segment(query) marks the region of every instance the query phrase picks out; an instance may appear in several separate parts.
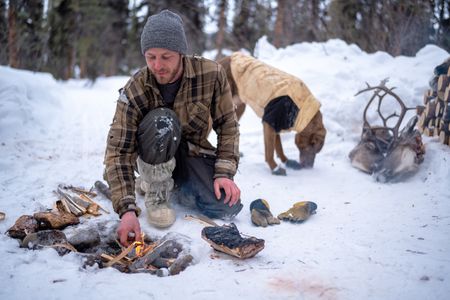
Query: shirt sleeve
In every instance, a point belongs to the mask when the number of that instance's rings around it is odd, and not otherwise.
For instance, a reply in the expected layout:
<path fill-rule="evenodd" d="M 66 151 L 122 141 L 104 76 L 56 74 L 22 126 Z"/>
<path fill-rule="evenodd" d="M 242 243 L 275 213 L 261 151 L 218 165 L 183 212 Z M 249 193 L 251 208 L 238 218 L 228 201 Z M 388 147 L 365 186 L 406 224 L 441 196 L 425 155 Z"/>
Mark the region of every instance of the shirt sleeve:
<path fill-rule="evenodd" d="M 111 190 L 113 206 L 115 211 L 121 216 L 124 212 L 132 210 L 138 212 L 135 201 L 135 178 L 134 173 L 137 156 L 137 146 L 136 135 L 138 124 L 138 113 L 133 104 L 128 98 L 123 90 L 117 102 L 115 114 L 107 138 L 107 146 L 105 156 L 105 176 Z"/>
<path fill-rule="evenodd" d="M 214 178 L 225 177 L 232 179 L 236 173 L 239 160 L 239 127 L 232 100 L 230 87 L 226 78 L 226 74 L 223 68 L 218 64 L 218 76 L 215 85 L 213 106 L 212 107 L 213 128 L 217 134 L 217 156 L 215 164 L 215 173 Z"/>

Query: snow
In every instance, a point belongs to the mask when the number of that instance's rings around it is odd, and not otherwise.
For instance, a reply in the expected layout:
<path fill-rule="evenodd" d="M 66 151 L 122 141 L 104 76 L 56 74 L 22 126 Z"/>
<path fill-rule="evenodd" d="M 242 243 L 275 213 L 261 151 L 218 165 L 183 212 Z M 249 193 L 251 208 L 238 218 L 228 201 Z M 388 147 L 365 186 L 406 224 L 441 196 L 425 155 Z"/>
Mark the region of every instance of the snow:
<path fill-rule="evenodd" d="M 286 177 L 272 176 L 265 162 L 261 122 L 251 110 L 247 109 L 241 121 L 240 151 L 244 153 L 235 180 L 241 189 L 244 208 L 234 221 L 242 233 L 265 239 L 266 248 L 252 259 L 239 260 L 214 252 L 200 236 L 202 224 L 182 219 L 185 213 L 193 213 L 178 206 L 176 223 L 168 230 L 159 230 L 149 226 L 143 213 L 140 219 L 144 231 L 153 236 L 162 236 L 171 231 L 190 237 L 194 264 L 179 275 L 161 278 L 146 274 L 123 274 L 114 269 L 81 268 L 81 258 L 74 254 L 59 257 L 53 249 L 34 251 L 19 248 L 17 241 L 5 235 L 0 235 L 0 299 L 278 299 L 448 299 L 450 275 L 450 147 L 440 144 L 436 137 L 424 139 L 426 150 L 425 160 L 417 174 L 405 182 L 390 184 L 378 183 L 371 177 L 351 167 L 347 155 L 358 141 L 362 123 L 362 111 L 371 94 L 354 95 L 368 84 L 374 85 L 389 76 L 388 86 L 397 86 L 396 91 L 409 106 L 420 105 L 434 67 L 448 57 L 449 53 L 433 45 L 426 46 L 413 57 L 394 57 L 382 52 L 367 54 L 354 45 L 349 45 L 339 40 L 331 40 L 324 43 L 301 43 L 277 50 L 262 37 L 256 48 L 257 57 L 268 63 L 301 78 L 321 102 L 325 125 L 328 131 L 325 145 L 312 170 L 289 171 Z M 0 189 L 0 209 L 8 216 L 0 224 L 0 231 L 5 232 L 19 216 L 50 208 L 57 198 L 53 192 L 59 183 L 90 187 L 102 177 L 106 135 L 113 116 L 119 89 L 127 82 L 127 77 L 100 78 L 93 86 L 82 80 L 57 82 L 48 74 L 27 72 L 0 66 Z M 318 206 L 317 214 L 302 224 L 285 223 L 267 228 L 254 227 L 250 220 L 249 203 L 257 198 L 265 198 L 270 204 L 274 216 L 286 210 L 295 202 L 305 200 L 314 201 Z M 79 229 L 95 225 L 113 231 L 118 221 L 116 214 L 104 215 L 94 219 L 83 219 Z M 284 149 L 289 158 L 298 159 L 298 151 L 294 145 L 294 133 L 282 135 Z M 112 212 L 111 202 L 100 196 L 95 200 Z M 139 195 L 137 204 L 144 208 L 143 199 Z"/>

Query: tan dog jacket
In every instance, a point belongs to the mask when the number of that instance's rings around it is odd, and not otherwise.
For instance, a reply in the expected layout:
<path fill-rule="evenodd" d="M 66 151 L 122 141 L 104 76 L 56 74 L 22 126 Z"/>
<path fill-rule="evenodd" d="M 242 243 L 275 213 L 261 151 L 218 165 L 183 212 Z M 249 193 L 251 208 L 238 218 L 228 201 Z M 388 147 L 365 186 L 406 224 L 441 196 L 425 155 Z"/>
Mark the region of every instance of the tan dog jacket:
<path fill-rule="evenodd" d="M 250 106 L 261 119 L 266 105 L 272 100 L 278 97 L 287 95 L 292 99 L 299 109 L 299 113 L 291 130 L 298 132 L 302 132 L 319 110 L 321 105 L 319 101 L 314 97 L 304 82 L 296 77 L 268 65 L 252 57 L 239 52 L 236 52 L 231 55 L 231 71 L 238 90 L 238 93 L 242 101 Z"/>

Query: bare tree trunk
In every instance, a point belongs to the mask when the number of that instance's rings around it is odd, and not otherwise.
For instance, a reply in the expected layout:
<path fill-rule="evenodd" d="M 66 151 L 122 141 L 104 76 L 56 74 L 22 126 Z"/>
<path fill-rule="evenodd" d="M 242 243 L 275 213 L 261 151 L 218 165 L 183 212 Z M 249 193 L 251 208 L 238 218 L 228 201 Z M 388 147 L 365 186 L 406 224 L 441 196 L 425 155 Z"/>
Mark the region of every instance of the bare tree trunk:
<path fill-rule="evenodd" d="M 7 8 L 6 1 L 4 0 L 0 0 L 0 15 L 1 13 L 0 20 L 0 45 L 2 45 L 0 48 L 0 65 L 7 65 L 8 63 L 8 39 Z"/>
<path fill-rule="evenodd" d="M 224 38 L 226 25 L 226 18 L 227 0 L 221 0 L 219 6 L 219 14 L 218 27 L 218 31 L 216 37 L 216 42 L 217 54 L 215 58 L 217 60 L 223 57 L 222 51 L 224 42 Z"/>
<path fill-rule="evenodd" d="M 273 43 L 275 47 L 279 48 L 283 46 L 283 38 L 285 33 L 284 30 L 285 9 L 286 0 L 278 0 L 277 14 L 274 31 L 274 36 Z"/>
<path fill-rule="evenodd" d="M 19 51 L 17 43 L 18 43 L 17 38 L 17 9 L 15 1 L 10 1 L 8 11 L 8 24 L 9 28 L 8 39 L 9 59 L 9 63 L 10 67 L 17 68 L 19 67 L 19 60 L 18 51 Z"/>
<path fill-rule="evenodd" d="M 75 47 L 70 47 L 72 48 L 68 51 L 67 64 L 65 67 L 65 70 L 63 79 L 66 80 L 67 80 L 73 77 L 73 70 L 75 65 L 76 51 Z"/>
<path fill-rule="evenodd" d="M 79 58 L 79 62 L 80 74 L 79 73 L 80 78 L 87 78 L 87 60 L 85 56 L 83 56 Z"/>

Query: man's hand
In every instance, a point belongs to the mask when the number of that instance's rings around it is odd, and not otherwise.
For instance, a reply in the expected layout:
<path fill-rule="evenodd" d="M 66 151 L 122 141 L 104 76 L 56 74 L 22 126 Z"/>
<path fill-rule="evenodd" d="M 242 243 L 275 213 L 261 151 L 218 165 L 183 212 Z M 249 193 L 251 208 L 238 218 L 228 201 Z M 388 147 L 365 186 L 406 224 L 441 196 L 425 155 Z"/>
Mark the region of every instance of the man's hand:
<path fill-rule="evenodd" d="M 221 194 L 220 189 L 223 189 L 225 193 L 224 203 L 229 205 L 230 207 L 234 205 L 239 201 L 240 197 L 240 190 L 234 182 L 233 180 L 223 177 L 219 178 L 214 179 L 214 189 L 217 200 L 221 198 Z"/>
<path fill-rule="evenodd" d="M 127 247 L 131 244 L 130 241 L 131 238 L 131 242 L 138 241 L 142 242 L 141 231 L 139 221 L 134 211 L 128 211 L 122 215 L 120 224 L 117 230 L 117 233 L 119 237 L 120 242 L 123 246 Z M 129 236 L 130 232 L 134 234 L 134 237 Z"/>

